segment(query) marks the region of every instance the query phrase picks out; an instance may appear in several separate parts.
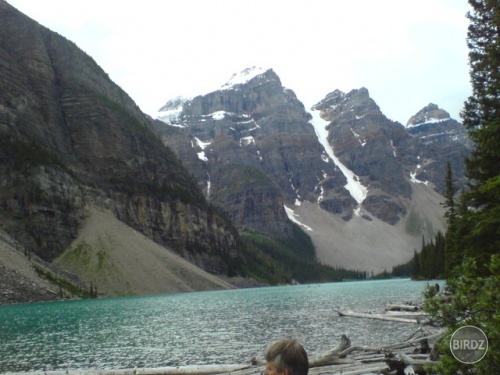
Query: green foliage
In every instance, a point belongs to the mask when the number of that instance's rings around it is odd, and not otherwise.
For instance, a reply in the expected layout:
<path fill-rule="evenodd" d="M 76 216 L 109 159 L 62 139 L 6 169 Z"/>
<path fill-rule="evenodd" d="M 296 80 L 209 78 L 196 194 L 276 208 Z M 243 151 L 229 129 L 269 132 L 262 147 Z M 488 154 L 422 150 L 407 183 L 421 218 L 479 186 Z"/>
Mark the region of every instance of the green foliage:
<path fill-rule="evenodd" d="M 72 174 L 68 167 L 64 163 L 60 157 L 54 153 L 46 149 L 40 142 L 32 141 L 23 142 L 19 141 L 10 143 L 8 139 L 2 139 L 0 142 L 1 151 L 0 152 L 0 158 L 4 156 L 16 171 L 23 171 L 29 168 L 38 166 L 47 165 L 56 166 L 68 173 Z"/>
<path fill-rule="evenodd" d="M 424 308 L 447 328 L 447 336 L 440 343 L 441 363 L 434 371 L 443 374 L 498 374 L 500 369 L 500 302 L 498 292 L 500 288 L 500 126 L 500 30 L 500 3 L 496 0 L 468 0 L 473 10 L 469 15 L 470 23 L 468 35 L 469 55 L 473 93 L 466 102 L 462 113 L 463 121 L 476 148 L 466 163 L 468 180 L 468 188 L 462 195 L 455 211 L 448 210 L 447 255 L 447 285 L 451 294 L 444 296 L 428 290 Z M 454 359 L 449 350 L 449 339 L 455 330 L 465 324 L 480 327 L 489 339 L 490 347 L 485 357 L 480 361 L 472 365 L 464 365 Z"/>
<path fill-rule="evenodd" d="M 469 55 L 471 70 L 471 78 L 473 93 L 468 99 L 462 113 L 464 125 L 467 127 L 469 135 L 475 144 L 475 148 L 470 158 L 466 162 L 469 188 L 465 195 L 466 207 L 470 208 L 462 217 L 463 234 L 462 243 L 466 255 L 482 259 L 477 265 L 485 265 L 491 255 L 497 252 L 500 247 L 499 215 L 500 205 L 500 104 L 500 39 L 498 30 L 500 29 L 500 5 L 499 1 L 484 0 L 480 1 L 469 0 L 473 10 L 469 15 L 470 23 L 468 35 Z"/>
<path fill-rule="evenodd" d="M 447 279 L 447 287 L 452 294 L 449 298 L 429 287 L 425 296 L 424 309 L 432 315 L 434 319 L 448 328 L 447 335 L 441 342 L 439 347 L 442 357 L 441 364 L 435 369 L 441 374 L 456 374 L 460 371 L 464 374 L 495 374 L 500 367 L 500 314 L 498 310 L 500 303 L 500 297 L 498 293 L 500 289 L 500 255 L 495 254 L 487 265 L 490 276 L 478 276 L 478 268 L 476 260 L 472 258 L 466 258 L 462 264 L 454 269 L 454 277 Z M 482 329 L 488 337 L 489 349 L 484 359 L 472 366 L 463 364 L 454 359 L 450 351 L 449 344 L 450 337 L 455 330 L 466 325 L 472 325 Z"/>
<path fill-rule="evenodd" d="M 414 251 L 414 257 L 406 263 L 393 267 L 391 274 L 387 273 L 387 277 L 411 277 L 415 280 L 422 280 L 439 279 L 445 277 L 446 239 L 442 232 L 439 231 L 436 235 L 435 238 L 428 243 L 427 244 L 423 238 L 421 252 Z"/>
<path fill-rule="evenodd" d="M 111 110 L 116 114 L 123 120 L 122 124 L 129 124 L 134 130 L 138 131 L 140 135 L 144 135 L 154 142 L 155 142 L 164 147 L 164 146 L 160 139 L 154 132 L 151 126 L 150 126 L 144 121 L 140 121 L 137 117 L 132 114 L 123 106 L 110 99 L 109 97 L 94 90 L 93 90 L 87 86 L 83 86 L 86 90 L 92 93 L 99 101 L 102 105 Z"/>
<path fill-rule="evenodd" d="M 69 261 L 87 266 L 91 263 L 91 255 L 93 251 L 92 246 L 85 241 L 83 241 L 69 251 L 62 254 L 61 257 L 67 261 Z"/>
<path fill-rule="evenodd" d="M 453 172 L 450 161 L 448 160 L 446 165 L 445 178 L 445 191 L 444 198 L 445 196 L 445 201 L 443 205 L 447 210 L 445 214 L 445 218 L 447 219 L 448 226 L 455 226 L 457 216 L 456 211 L 456 206 L 455 202 L 456 196 L 456 190 L 453 177 Z"/>
<path fill-rule="evenodd" d="M 438 232 L 434 239 L 427 243 L 423 240 L 422 248 L 420 253 L 414 252 L 412 279 L 435 279 L 444 277 L 445 269 L 445 246 L 446 242 L 445 237 L 442 232 Z"/>
<path fill-rule="evenodd" d="M 69 280 L 54 273 L 45 268 L 35 264 L 34 268 L 38 275 L 46 279 L 56 285 L 60 287 L 60 293 L 61 297 L 65 295 L 69 295 L 70 297 L 87 298 L 97 298 L 97 288 L 95 288 L 95 295 L 94 295 L 86 289 L 81 286 L 74 283 Z M 91 290 L 94 290 L 92 286 L 91 285 Z"/>
<path fill-rule="evenodd" d="M 245 257 L 247 260 L 244 270 L 247 275 L 259 280 L 273 285 L 290 283 L 296 281 L 302 283 L 340 281 L 350 279 L 366 279 L 366 272 L 346 270 L 340 267 L 336 268 L 320 264 L 316 261 L 315 250 L 310 237 L 294 224 L 293 235 L 289 238 L 275 239 L 257 232 L 243 232 L 241 236 L 244 244 Z"/>
<path fill-rule="evenodd" d="M 467 162 L 467 171 L 471 185 L 474 191 L 484 182 L 498 175 L 498 162 L 500 158 L 500 108 L 499 104 L 500 96 L 500 44 L 499 39 L 500 17 L 500 5 L 498 1 L 484 0 L 469 0 L 473 10 L 468 16 L 470 20 L 468 35 L 469 59 L 471 70 L 472 95 L 467 101 L 462 112 L 463 122 L 467 128 L 470 136 L 476 146 L 471 158 Z M 477 203 L 480 203 L 481 197 L 477 196 Z"/>
<path fill-rule="evenodd" d="M 161 181 L 157 179 L 139 178 L 136 174 L 115 176 L 110 178 L 110 182 L 125 192 L 132 193 L 139 191 L 146 192 L 153 194 L 164 200 L 179 200 L 184 203 L 207 204 L 202 194 L 194 188 L 197 184 L 195 179 L 187 173 L 182 166 L 182 163 L 171 149 L 165 146 L 157 135 L 148 121 L 139 119 L 122 105 L 114 101 L 107 96 L 96 91 L 87 86 L 82 85 L 82 89 L 87 91 L 98 100 L 101 105 L 114 113 L 120 121 L 120 126 L 127 127 L 133 137 L 146 140 L 148 144 L 161 151 L 166 159 L 172 161 L 169 165 L 169 172 L 170 176 L 177 176 Z M 185 180 L 178 177 L 185 174 Z"/>
<path fill-rule="evenodd" d="M 244 250 L 246 262 L 244 266 L 244 273 L 248 276 L 269 284 L 274 285 L 289 283 L 291 279 L 283 264 L 282 264 L 265 251 L 267 249 L 272 248 L 275 244 L 271 238 L 257 233 L 244 232 L 241 236 L 244 246 Z"/>
<path fill-rule="evenodd" d="M 415 262 L 414 263 L 414 258 L 413 258 L 406 263 L 399 265 L 393 267 L 391 274 L 394 277 L 410 277 L 412 276 Z"/>
<path fill-rule="evenodd" d="M 422 232 L 423 223 L 421 219 L 415 211 L 411 210 L 406 221 L 405 225 L 405 229 L 407 233 L 413 236 L 416 236 Z"/>

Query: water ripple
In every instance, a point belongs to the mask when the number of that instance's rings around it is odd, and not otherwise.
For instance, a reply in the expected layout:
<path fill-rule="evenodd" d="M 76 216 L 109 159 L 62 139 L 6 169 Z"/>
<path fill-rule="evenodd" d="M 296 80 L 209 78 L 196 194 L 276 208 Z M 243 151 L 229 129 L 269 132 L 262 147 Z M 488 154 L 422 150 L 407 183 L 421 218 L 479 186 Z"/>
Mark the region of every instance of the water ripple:
<path fill-rule="evenodd" d="M 341 334 L 347 334 L 354 345 L 378 345 L 397 341 L 410 335 L 416 327 L 408 324 L 343 317 L 338 317 L 335 310 L 381 311 L 388 302 L 419 301 L 426 283 L 404 280 L 324 284 L 136 297 L 34 304 L 0 307 L 0 372 L 81 369 L 100 369 L 173 366 L 196 364 L 215 364 L 248 363 L 251 357 L 262 357 L 266 345 L 281 337 L 296 337 L 303 343 L 309 353 L 319 353 L 329 350 L 338 344 Z"/>

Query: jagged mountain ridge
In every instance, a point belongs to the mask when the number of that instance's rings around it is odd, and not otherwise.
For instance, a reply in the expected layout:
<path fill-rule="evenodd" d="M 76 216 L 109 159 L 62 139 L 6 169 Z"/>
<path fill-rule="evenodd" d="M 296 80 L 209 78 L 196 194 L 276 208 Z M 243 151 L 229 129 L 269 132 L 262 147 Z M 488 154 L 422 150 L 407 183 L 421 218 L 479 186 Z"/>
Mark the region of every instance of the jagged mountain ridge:
<path fill-rule="evenodd" d="M 444 192 L 445 188 L 442 175 L 446 162 L 450 162 L 456 181 L 457 188 L 461 189 L 466 182 L 465 173 L 466 172 L 464 160 L 469 154 L 473 146 L 463 125 L 450 117 L 449 113 L 444 110 L 439 108 L 436 104 L 431 103 L 410 118 L 406 126 L 407 131 L 416 138 L 420 139 L 425 146 L 427 160 L 426 165 L 420 165 L 415 174 L 415 178 L 422 180 L 431 180 L 439 192 Z"/>
<path fill-rule="evenodd" d="M 342 180 L 343 175 L 332 163 L 328 163 L 326 155 L 309 123 L 311 117 L 291 90 L 283 88 L 278 76 L 271 70 L 255 75 L 246 82 L 227 85 L 221 90 L 183 102 L 182 111 L 174 110 L 180 116 L 170 122 L 173 126 L 167 127 L 159 123 L 157 129 L 165 143 L 176 151 L 187 167 L 195 175 L 208 198 L 224 208 L 226 212 L 237 212 L 241 210 L 252 213 L 252 209 L 262 207 L 262 201 L 259 197 L 267 196 L 265 215 L 260 214 L 260 220 L 253 220 L 252 229 L 274 234 L 282 232 L 288 223 L 283 203 L 292 204 L 298 199 L 317 189 L 318 181 L 328 178 Z M 244 184 L 234 184 L 231 174 L 227 175 L 228 166 L 241 166 L 241 179 L 253 180 L 251 193 Z M 237 225 L 244 226 L 248 224 L 243 215 L 234 214 L 230 216 Z M 164 107 L 167 117 L 172 114 L 171 108 Z M 261 203 L 255 205 L 255 198 Z"/>
<path fill-rule="evenodd" d="M 224 274 L 237 271 L 240 244 L 237 231 L 207 203 L 196 182 L 181 164 L 176 155 L 162 144 L 153 131 L 153 120 L 141 112 L 129 96 L 111 80 L 99 66 L 73 43 L 33 21 L 4 1 L 0 0 L 0 178 L 1 187 L 0 227 L 29 252 L 34 252 L 46 261 L 51 261 L 66 251 L 78 234 L 90 208 L 109 210 L 118 219 L 162 245 L 210 272 Z"/>
<path fill-rule="evenodd" d="M 466 153 L 465 138 L 449 137 L 439 143 L 429 143 L 400 124 L 386 118 L 364 88 L 346 93 L 336 89 L 308 111 L 291 90 L 284 88 L 274 70 L 246 69 L 236 84 L 226 84 L 216 91 L 190 99 L 171 101 L 159 111 L 159 118 L 171 126 L 157 124 L 157 131 L 164 135 L 162 139 L 176 151 L 189 170 L 193 172 L 207 196 L 223 208 L 240 227 L 277 233 L 265 224 L 259 226 L 258 212 L 247 222 L 245 212 L 247 205 L 274 206 L 274 212 L 279 212 L 283 202 L 289 210 L 289 217 L 296 219 L 290 212 L 299 209 L 302 202 L 312 203 L 347 222 L 360 219 L 367 221 L 380 221 L 401 240 L 395 247 L 408 246 L 404 251 L 409 256 L 418 245 L 422 234 L 429 238 L 439 229 L 443 229 L 442 210 L 437 209 L 426 219 L 426 213 L 415 209 L 415 193 L 437 202 L 438 195 L 432 189 L 441 189 L 445 160 L 439 159 L 439 152 L 447 148 L 460 148 L 464 153 L 446 153 L 456 159 Z M 241 191 L 236 200 L 232 191 L 227 196 L 223 189 L 239 178 L 247 179 L 250 174 L 264 180 L 262 173 L 268 176 L 278 189 L 267 201 L 255 200 L 254 189 Z M 260 223 L 268 223 L 274 220 L 268 211 L 262 209 Z M 216 182 L 211 179 L 213 175 L 222 176 L 227 167 L 233 170 L 230 180 L 220 176 Z M 321 245 L 335 247 L 335 236 L 326 236 Z M 304 228 L 310 228 L 309 233 L 314 240 L 314 227 L 304 223 Z M 460 131 L 461 124 L 453 120 L 455 130 Z M 240 166 L 241 175 L 234 174 L 235 166 Z M 339 259 L 330 260 L 330 264 L 339 264 Z M 322 130 L 327 131 L 322 140 L 320 134 Z M 464 161 L 454 160 L 457 165 Z M 359 244 L 358 248 L 370 246 Z"/>

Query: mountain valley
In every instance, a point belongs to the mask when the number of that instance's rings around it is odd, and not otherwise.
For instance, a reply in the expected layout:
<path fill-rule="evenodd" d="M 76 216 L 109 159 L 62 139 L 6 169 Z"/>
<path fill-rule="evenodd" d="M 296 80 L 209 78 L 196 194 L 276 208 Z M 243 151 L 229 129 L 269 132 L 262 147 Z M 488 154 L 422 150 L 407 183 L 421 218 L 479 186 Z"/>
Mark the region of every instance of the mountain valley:
<path fill-rule="evenodd" d="M 218 90 L 191 98 L 176 97 L 166 102 L 155 119 L 143 113 L 130 97 L 91 58 L 71 42 L 23 15 L 4 0 L 0 0 L 0 231 L 0 291 L 0 303 L 23 302 L 76 296 L 62 280 L 85 291 L 96 289 L 103 296 L 159 293 L 232 288 L 231 280 L 251 280 L 250 285 L 333 280 L 327 268 L 341 268 L 374 275 L 410 259 L 423 242 L 445 228 L 443 201 L 445 163 L 452 164 L 458 189 L 464 184 L 464 159 L 472 148 L 462 125 L 434 103 L 422 108 L 404 125 L 386 118 L 365 87 L 346 92 L 334 90 L 307 109 L 291 88 L 283 87 L 278 74 L 272 70 L 253 67 L 236 74 Z M 16 293 L 31 284 L 37 287 L 16 300 Z M 317 278 L 302 273 L 308 267 Z"/>

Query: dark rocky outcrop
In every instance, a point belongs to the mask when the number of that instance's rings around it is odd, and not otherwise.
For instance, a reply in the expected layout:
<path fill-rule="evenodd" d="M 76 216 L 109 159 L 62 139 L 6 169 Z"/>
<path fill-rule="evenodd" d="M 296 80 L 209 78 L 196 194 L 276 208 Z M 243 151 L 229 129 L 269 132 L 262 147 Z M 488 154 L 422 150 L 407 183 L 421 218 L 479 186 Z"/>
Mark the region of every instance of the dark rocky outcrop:
<path fill-rule="evenodd" d="M 411 117 L 406 126 L 408 133 L 417 138 L 422 142 L 422 161 L 421 166 L 418 170 L 415 177 L 420 180 L 426 180 L 431 182 L 439 192 L 443 193 L 445 189 L 443 177 L 447 161 L 449 161 L 451 165 L 455 179 L 456 187 L 459 189 L 463 188 L 465 181 L 465 159 L 470 153 L 472 149 L 472 143 L 468 137 L 465 127 L 460 123 L 450 117 L 449 113 L 439 108 L 436 104 L 430 103 L 415 115 Z"/>
<path fill-rule="evenodd" d="M 157 124 L 157 130 L 166 144 L 175 150 L 185 165 L 196 177 L 209 199 L 221 207 L 238 226 L 275 234 L 284 232 L 289 224 L 283 205 L 287 203 L 293 205 L 296 200 L 307 199 L 316 200 L 319 194 L 318 183 L 327 178 L 343 178 L 332 163 L 326 163 L 323 157 L 324 152 L 310 123 L 310 115 L 292 91 L 283 87 L 279 78 L 273 70 L 256 71 L 254 67 L 241 73 L 249 75 L 246 82 L 225 84 L 220 90 L 184 101 L 181 109 L 179 100 L 169 101 L 162 109 L 164 118 L 171 126 Z M 167 115 L 173 112 L 178 113 L 173 117 Z"/>
<path fill-rule="evenodd" d="M 396 149 L 401 148 L 407 150 L 411 139 L 400 124 L 389 120 L 382 113 L 365 88 L 346 93 L 336 90 L 325 97 L 322 101 L 315 105 L 314 109 L 321 111 L 323 118 L 329 122 L 328 128 L 328 140 L 340 161 L 354 173 L 368 190 L 368 197 L 363 203 L 363 207 L 375 216 L 388 223 L 395 224 L 406 211 L 403 201 L 410 198 L 411 194 L 410 184 L 405 176 L 404 166 L 397 154 Z"/>
<path fill-rule="evenodd" d="M 222 86 L 220 90 L 190 99 L 176 98 L 166 103 L 159 116 L 171 127 L 156 123 L 156 131 L 162 135 L 164 142 L 173 148 L 196 178 L 208 198 L 224 209 L 239 226 L 274 232 L 283 225 L 264 226 L 259 224 L 286 220 L 284 214 L 276 215 L 283 203 L 290 205 L 302 201 L 318 202 L 322 208 L 347 220 L 352 218 L 359 205 L 346 187 L 349 182 L 321 145 L 312 125 L 313 118 L 291 90 L 285 89 L 274 71 L 251 68 L 242 72 L 235 81 Z M 332 148 L 338 161 L 354 174 L 354 179 L 366 189 L 367 195 L 361 206 L 368 214 L 362 214 L 365 219 L 371 220 L 370 214 L 391 225 L 398 223 L 406 215 L 412 199 L 412 183 L 424 183 L 442 192 L 444 166 L 449 156 L 457 176 L 463 176 L 463 158 L 467 152 L 467 138 L 461 124 L 449 118 L 448 114 L 433 104 L 425 108 L 411 119 L 407 127 L 388 119 L 370 96 L 366 87 L 346 93 L 336 89 L 312 108 L 326 124 L 328 147 Z M 245 191 L 241 190 L 238 198 L 226 188 L 236 180 L 247 181 L 247 175 L 259 171 L 268 176 L 278 189 L 272 195 L 264 195 L 266 200 L 250 198 L 256 192 L 254 183 Z M 261 210 L 252 211 L 252 217 L 246 215 L 243 206 L 238 207 L 233 203 L 241 201 L 242 195 L 263 205 Z M 274 204 L 275 210 L 263 209 Z M 256 220 L 257 211 L 261 219 Z M 239 171 L 234 165 L 240 165 Z"/>
<path fill-rule="evenodd" d="M 470 144 L 464 126 L 451 118 L 448 113 L 431 104 L 423 109 L 410 119 L 406 127 L 385 117 L 376 104 L 370 97 L 367 89 L 363 88 L 346 93 L 337 90 L 329 94 L 313 108 L 321 111 L 323 118 L 329 121 L 328 130 L 328 139 L 340 161 L 356 174 L 368 190 L 368 196 L 363 203 L 363 207 L 375 216 L 388 223 L 396 224 L 406 213 L 412 197 L 411 183 L 424 183 L 442 193 L 444 188 L 444 174 L 446 162 L 450 160 L 459 186 L 464 183 L 464 159 L 470 151 Z"/>
<path fill-rule="evenodd" d="M 184 169 L 175 153 L 164 146 L 153 131 L 153 121 L 142 113 L 126 93 L 118 87 L 94 61 L 71 42 L 31 20 L 4 1 L 0 1 L 0 179 L 1 190 L 0 226 L 28 249 L 46 260 L 51 260 L 63 252 L 75 237 L 88 206 L 108 207 L 119 219 L 158 242 L 175 250 L 198 265 L 219 273 L 228 272 L 228 262 L 238 254 L 238 234 L 232 226 L 209 206 L 190 174 Z"/>
<path fill-rule="evenodd" d="M 250 228 L 259 232 L 279 234 L 286 231 L 287 223 L 287 216 L 284 209 L 283 197 L 279 189 L 269 177 L 258 169 L 242 164 L 228 164 L 214 170 L 211 176 L 212 189 L 211 200 L 214 204 L 224 208 L 224 210 L 236 225 L 242 228 Z"/>

